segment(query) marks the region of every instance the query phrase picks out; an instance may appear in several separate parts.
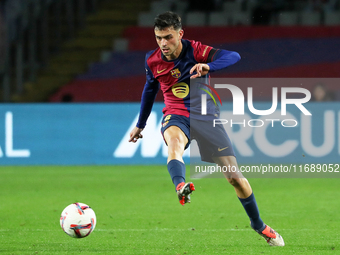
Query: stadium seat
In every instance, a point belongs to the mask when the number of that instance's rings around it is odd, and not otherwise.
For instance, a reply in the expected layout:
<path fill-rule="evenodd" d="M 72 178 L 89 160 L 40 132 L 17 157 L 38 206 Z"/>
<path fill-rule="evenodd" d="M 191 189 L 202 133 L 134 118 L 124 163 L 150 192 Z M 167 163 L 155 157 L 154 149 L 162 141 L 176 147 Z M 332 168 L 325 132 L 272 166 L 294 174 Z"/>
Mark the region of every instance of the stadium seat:
<path fill-rule="evenodd" d="M 155 1 L 151 2 L 151 12 L 157 14 L 163 13 L 171 10 L 172 2 L 170 1 Z"/>
<path fill-rule="evenodd" d="M 230 13 L 231 21 L 232 25 L 236 26 L 239 25 L 251 25 L 251 17 L 250 13 L 246 12 L 235 12 L 231 14 Z"/>
<path fill-rule="evenodd" d="M 321 24 L 321 16 L 320 12 L 302 12 L 301 15 L 301 25 L 312 26 L 317 26 Z"/>
<path fill-rule="evenodd" d="M 188 2 L 184 1 L 176 1 L 175 4 L 175 11 L 178 13 L 183 13 L 187 10 L 188 6 Z"/>
<path fill-rule="evenodd" d="M 208 25 L 211 26 L 227 26 L 228 24 L 228 14 L 227 14 L 223 12 L 210 12 L 208 16 Z"/>
<path fill-rule="evenodd" d="M 100 60 L 102 63 L 106 63 L 110 60 L 112 52 L 110 51 L 105 51 L 107 50 L 103 51 L 102 51 L 100 56 Z"/>
<path fill-rule="evenodd" d="M 278 18 L 278 24 L 281 26 L 294 26 L 298 24 L 298 12 L 294 12 L 286 11 L 288 12 L 283 12 L 279 13 Z"/>
<path fill-rule="evenodd" d="M 128 51 L 128 46 L 129 42 L 128 39 L 124 38 L 118 38 L 114 40 L 114 44 L 113 47 L 114 51 L 120 52 L 124 52 Z"/>
<path fill-rule="evenodd" d="M 247 11 L 251 12 L 254 11 L 255 8 L 259 6 L 258 0 L 244 0 L 242 4 L 241 2 L 241 7 L 243 8 L 242 11 Z"/>
<path fill-rule="evenodd" d="M 138 16 L 138 26 L 143 27 L 152 27 L 154 24 L 154 19 L 156 15 L 152 12 L 140 12 Z"/>
<path fill-rule="evenodd" d="M 224 2 L 223 5 L 223 11 L 228 13 L 239 12 L 241 11 L 241 2 L 239 1 L 232 1 L 234 2 L 227 1 L 229 2 Z"/>
<path fill-rule="evenodd" d="M 340 12 L 338 11 L 336 12 L 325 12 L 324 21 L 324 25 L 331 26 L 333 26 L 340 25 Z"/>
<path fill-rule="evenodd" d="M 198 12 L 194 11 L 196 12 L 189 12 L 186 14 L 185 21 L 185 25 L 188 26 L 205 26 L 206 24 L 206 14 L 203 12 Z"/>

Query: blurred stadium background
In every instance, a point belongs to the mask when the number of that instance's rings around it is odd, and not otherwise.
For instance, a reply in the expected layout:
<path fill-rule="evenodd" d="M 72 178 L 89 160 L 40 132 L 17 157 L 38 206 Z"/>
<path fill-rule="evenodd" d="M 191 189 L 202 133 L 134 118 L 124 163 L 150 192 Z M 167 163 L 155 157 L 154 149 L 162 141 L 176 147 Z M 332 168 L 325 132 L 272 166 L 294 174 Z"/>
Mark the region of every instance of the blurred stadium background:
<path fill-rule="evenodd" d="M 156 15 L 167 10 L 177 11 L 182 17 L 185 31 L 185 37 L 202 41 L 207 44 L 240 52 L 243 59 L 240 63 L 218 74 L 224 77 L 338 77 L 340 66 L 339 36 L 340 32 L 340 5 L 338 0 L 249 0 L 181 1 L 177 0 L 149 1 L 128 0 L 124 1 L 106 0 L 1 0 L 0 25 L 1 37 L 0 41 L 1 53 L 0 58 L 1 96 L 2 102 L 60 102 L 64 101 L 85 102 L 98 102 L 139 101 L 144 79 L 143 61 L 146 52 L 156 47 L 152 31 L 153 20 Z M 339 99 L 337 88 L 331 88 Z"/>
<path fill-rule="evenodd" d="M 157 97 L 157 103 L 148 123 L 149 131 L 145 130 L 152 138 L 135 147 L 123 143 L 138 114 L 140 97 L 145 82 L 144 65 L 145 52 L 156 48 L 152 27 L 154 18 L 159 13 L 170 10 L 177 12 L 182 16 L 185 33 L 185 38 L 199 40 L 214 47 L 238 51 L 243 58 L 240 62 L 213 75 L 213 77 L 246 78 L 311 78 L 303 86 L 312 92 L 312 100 L 317 101 L 334 101 L 326 103 L 322 102 L 313 108 L 319 111 L 308 126 L 312 136 L 306 138 L 306 134 L 299 129 L 294 135 L 299 142 L 287 155 L 303 155 L 306 147 L 311 158 L 327 156 L 327 161 L 334 161 L 340 154 L 338 101 L 340 97 L 340 87 L 338 81 L 340 66 L 340 0 L 236 0 L 194 1 L 172 0 L 151 1 L 127 0 L 123 1 L 109 0 L 7 0 L 0 2 L 0 48 L 1 116 L 4 125 L 0 125 L 0 134 L 6 134 L 0 141 L 0 155 L 4 164 L 133 164 L 164 163 L 165 150 L 158 127 L 161 116 L 162 100 L 161 92 Z M 256 101 L 271 102 L 271 90 L 260 84 L 254 87 Z M 255 144 L 253 149 L 260 153 L 250 154 L 237 147 L 241 156 L 257 158 L 266 152 L 257 149 Z M 281 129 L 273 134 L 273 145 L 283 144 L 285 140 L 279 140 Z M 77 154 L 74 160 L 66 161 L 73 155 Z M 291 112 L 299 119 L 298 112 Z M 271 161 L 279 158 L 273 156 Z M 25 158 L 18 160 L 23 154 Z M 322 84 L 317 90 L 317 84 Z"/>
<path fill-rule="evenodd" d="M 0 214 L 3 219 L 0 229 L 0 253 L 5 254 L 165 254 L 339 254 L 339 203 L 333 202 L 339 191 L 337 178 L 311 178 L 319 175 L 302 175 L 303 179 L 293 178 L 251 178 L 263 219 L 282 234 L 287 245 L 280 250 L 272 249 L 250 229 L 248 220 L 232 189 L 224 179 L 194 179 L 196 189 L 190 206 L 180 207 L 166 168 L 167 149 L 160 134 L 162 96 L 158 95 L 142 140 L 135 144 L 128 143 L 128 134 L 138 118 L 140 99 L 145 81 L 144 58 L 146 52 L 156 48 L 152 26 L 155 15 L 168 10 L 176 11 L 182 16 L 186 38 L 198 40 L 215 47 L 238 51 L 242 57 L 241 61 L 225 70 L 214 73 L 211 77 L 226 77 L 232 81 L 251 78 L 255 100 L 266 109 L 271 108 L 271 88 L 262 83 L 263 79 L 275 78 L 271 86 L 293 86 L 306 88 L 312 92 L 313 101 L 305 105 L 312 113 L 312 117 L 306 117 L 295 107 L 287 108 L 289 119 L 295 118 L 300 124 L 295 128 L 250 128 L 238 129 L 226 128 L 233 141 L 239 164 L 284 164 L 337 163 L 339 168 L 340 142 L 340 84 L 339 80 L 340 60 L 340 0 L 204 0 L 166 0 L 0 0 L 0 121 Z M 98 223 L 95 232 L 84 240 L 74 240 L 65 235 L 58 224 L 61 210 L 72 202 L 86 202 L 96 211 Z M 232 103 L 223 103 L 222 118 L 230 118 Z M 245 119 L 259 119 L 246 110 Z M 184 161 L 189 162 L 187 149 Z"/>

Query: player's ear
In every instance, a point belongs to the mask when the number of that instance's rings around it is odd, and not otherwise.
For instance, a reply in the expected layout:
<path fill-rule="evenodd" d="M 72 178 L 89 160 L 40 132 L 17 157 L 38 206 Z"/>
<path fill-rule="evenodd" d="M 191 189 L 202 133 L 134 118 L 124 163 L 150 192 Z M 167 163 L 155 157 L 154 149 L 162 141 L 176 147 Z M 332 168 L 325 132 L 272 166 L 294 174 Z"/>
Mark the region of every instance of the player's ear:
<path fill-rule="evenodd" d="M 182 38 L 184 34 L 184 30 L 182 28 L 179 32 L 179 39 L 183 39 Z"/>

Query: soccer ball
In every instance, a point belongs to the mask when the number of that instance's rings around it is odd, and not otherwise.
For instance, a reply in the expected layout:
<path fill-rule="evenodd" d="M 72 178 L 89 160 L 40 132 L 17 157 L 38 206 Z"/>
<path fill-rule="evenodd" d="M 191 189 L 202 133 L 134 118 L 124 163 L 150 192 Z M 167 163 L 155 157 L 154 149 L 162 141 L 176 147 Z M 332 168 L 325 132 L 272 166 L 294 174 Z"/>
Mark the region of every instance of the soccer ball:
<path fill-rule="evenodd" d="M 72 237 L 77 238 L 82 238 L 87 236 L 94 230 L 96 223 L 96 216 L 92 208 L 87 205 L 83 203 L 74 203 L 69 205 L 62 211 L 60 219 L 60 224 L 65 233 Z"/>

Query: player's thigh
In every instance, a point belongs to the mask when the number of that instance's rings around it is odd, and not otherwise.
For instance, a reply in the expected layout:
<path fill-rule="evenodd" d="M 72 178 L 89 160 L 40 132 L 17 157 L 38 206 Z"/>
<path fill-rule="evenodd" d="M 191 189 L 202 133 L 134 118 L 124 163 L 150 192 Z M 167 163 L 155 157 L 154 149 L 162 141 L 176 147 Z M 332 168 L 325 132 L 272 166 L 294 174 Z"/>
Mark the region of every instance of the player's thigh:
<path fill-rule="evenodd" d="M 162 122 L 161 132 L 163 136 L 165 143 L 169 146 L 181 144 L 178 147 L 182 150 L 186 149 L 189 146 L 190 142 L 190 120 L 189 118 L 184 116 L 170 114 L 163 117 Z"/>
<path fill-rule="evenodd" d="M 178 145 L 184 149 L 186 146 L 188 142 L 188 138 L 187 137 L 182 130 L 182 129 L 177 126 L 176 126 L 172 125 L 174 126 L 170 126 L 163 132 L 164 139 L 168 146 L 171 145 Z"/>

